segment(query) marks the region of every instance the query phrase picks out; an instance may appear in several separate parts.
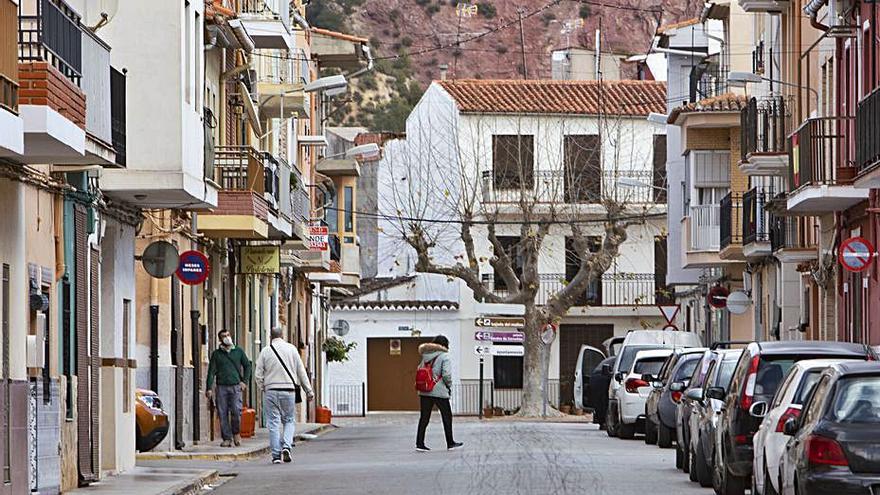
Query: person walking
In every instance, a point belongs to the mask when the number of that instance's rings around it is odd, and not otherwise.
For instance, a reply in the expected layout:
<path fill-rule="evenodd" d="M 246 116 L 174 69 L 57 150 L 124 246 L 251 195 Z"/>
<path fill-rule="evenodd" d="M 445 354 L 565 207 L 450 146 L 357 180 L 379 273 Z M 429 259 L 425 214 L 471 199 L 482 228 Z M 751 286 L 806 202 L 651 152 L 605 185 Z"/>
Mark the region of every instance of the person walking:
<path fill-rule="evenodd" d="M 206 397 L 212 401 L 215 397 L 214 383 L 216 378 L 216 406 L 220 418 L 222 442 L 221 447 L 239 446 L 241 442 L 240 432 L 242 405 L 242 397 L 247 388 L 250 378 L 251 370 L 251 363 L 243 350 L 235 346 L 230 334 L 227 330 L 222 330 L 217 334 L 221 345 L 210 355 L 206 386 Z"/>
<path fill-rule="evenodd" d="M 314 395 L 306 370 L 297 348 L 284 340 L 282 327 L 276 327 L 271 330 L 271 340 L 269 345 L 262 350 L 256 362 L 255 379 L 257 385 L 263 392 L 263 406 L 269 432 L 272 463 L 291 462 L 295 430 L 296 403 L 302 402 L 300 389 L 304 390 L 308 399 L 313 399 Z"/>
<path fill-rule="evenodd" d="M 416 451 L 425 452 L 431 451 L 425 444 L 425 433 L 435 406 L 440 410 L 448 451 L 462 447 L 463 443 L 455 441 L 453 437 L 452 420 L 452 414 L 450 400 L 452 385 L 451 363 L 448 355 L 449 341 L 445 336 L 439 335 L 430 343 L 426 343 L 419 346 L 419 352 L 421 356 L 420 369 L 430 366 L 435 380 L 433 387 L 430 391 L 419 391 L 420 401 L 420 413 L 416 441 Z"/>

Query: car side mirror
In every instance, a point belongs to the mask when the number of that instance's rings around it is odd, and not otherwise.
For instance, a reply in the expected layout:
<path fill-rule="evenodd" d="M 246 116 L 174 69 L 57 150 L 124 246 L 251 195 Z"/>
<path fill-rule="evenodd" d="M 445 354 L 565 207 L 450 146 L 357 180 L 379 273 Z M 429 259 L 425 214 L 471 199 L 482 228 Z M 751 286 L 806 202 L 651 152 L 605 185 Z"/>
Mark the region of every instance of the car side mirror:
<path fill-rule="evenodd" d="M 685 395 L 688 399 L 699 402 L 703 400 L 703 390 L 698 388 L 694 388 L 687 391 Z"/>
<path fill-rule="evenodd" d="M 760 401 L 752 404 L 748 411 L 750 415 L 756 418 L 761 418 L 765 417 L 768 411 L 768 405 L 765 401 Z"/>
<path fill-rule="evenodd" d="M 618 372 L 614 377 L 617 382 L 622 382 L 625 376 L 625 373 L 621 372 Z"/>
<path fill-rule="evenodd" d="M 607 364 L 602 365 L 602 373 L 608 376 L 610 376 L 613 372 L 613 365 L 609 363 Z"/>
<path fill-rule="evenodd" d="M 671 392 L 680 392 L 684 391 L 685 387 L 684 383 L 680 382 L 675 382 L 671 384 L 669 388 Z"/>
<path fill-rule="evenodd" d="M 726 397 L 726 391 L 721 387 L 709 387 L 706 392 L 706 397 L 711 399 L 715 399 L 720 401 L 724 401 Z"/>
<path fill-rule="evenodd" d="M 798 418 L 790 418 L 783 424 L 783 433 L 788 436 L 794 436 L 799 429 L 799 423 Z"/>

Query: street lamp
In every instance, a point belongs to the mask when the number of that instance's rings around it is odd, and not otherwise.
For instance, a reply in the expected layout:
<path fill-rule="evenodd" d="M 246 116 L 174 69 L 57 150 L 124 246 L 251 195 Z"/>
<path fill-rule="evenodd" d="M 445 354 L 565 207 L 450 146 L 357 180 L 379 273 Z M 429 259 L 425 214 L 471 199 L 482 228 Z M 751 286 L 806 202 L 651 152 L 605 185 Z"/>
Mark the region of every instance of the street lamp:
<path fill-rule="evenodd" d="M 655 124 L 666 125 L 668 122 L 668 118 L 669 118 L 667 114 L 662 114 L 654 112 L 650 112 L 647 117 L 647 121 Z"/>
<path fill-rule="evenodd" d="M 380 149 L 377 143 L 369 143 L 353 147 L 344 152 L 323 157 L 326 159 L 331 159 L 340 157 L 351 158 L 359 157 L 362 159 L 370 159 L 378 157 L 380 153 Z"/>
<path fill-rule="evenodd" d="M 339 75 L 328 76 L 317 79 L 307 84 L 303 87 L 303 91 L 308 92 L 322 92 L 329 96 L 333 96 L 342 93 L 347 89 L 348 83 L 344 75 L 339 74 Z"/>
<path fill-rule="evenodd" d="M 801 89 L 805 89 L 811 92 L 816 99 L 816 106 L 819 107 L 819 95 L 817 91 L 811 87 L 796 84 L 780 80 L 768 78 L 761 75 L 750 72 L 738 71 L 731 71 L 728 76 L 728 83 L 730 86 L 744 88 L 749 84 L 765 82 L 763 81 Z"/>

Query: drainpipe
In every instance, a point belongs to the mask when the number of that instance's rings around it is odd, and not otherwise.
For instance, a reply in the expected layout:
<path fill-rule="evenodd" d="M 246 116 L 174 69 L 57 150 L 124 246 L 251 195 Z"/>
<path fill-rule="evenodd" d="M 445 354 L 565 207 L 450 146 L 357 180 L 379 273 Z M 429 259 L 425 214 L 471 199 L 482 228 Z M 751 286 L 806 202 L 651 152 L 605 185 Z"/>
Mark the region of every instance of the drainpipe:
<path fill-rule="evenodd" d="M 809 17 L 811 26 L 816 29 L 825 32 L 829 31 L 829 27 L 818 22 L 817 17 L 819 10 L 826 4 L 827 0 L 812 0 L 803 7 L 803 12 Z"/>
<path fill-rule="evenodd" d="M 151 276 L 150 281 L 150 349 L 149 353 L 150 361 L 150 389 L 159 394 L 159 384 L 158 369 L 159 353 L 159 279 Z"/>
<path fill-rule="evenodd" d="M 200 425 L 201 373 L 202 360 L 201 357 L 201 329 L 199 323 L 200 316 L 199 301 L 199 293 L 197 285 L 191 285 L 191 306 L 190 315 L 193 373 L 192 402 L 193 424 L 192 428 L 193 441 L 197 444 L 200 440 Z M 192 212 L 192 231 L 197 233 L 197 214 Z M 197 250 L 198 246 L 195 240 L 191 240 L 191 249 Z"/>

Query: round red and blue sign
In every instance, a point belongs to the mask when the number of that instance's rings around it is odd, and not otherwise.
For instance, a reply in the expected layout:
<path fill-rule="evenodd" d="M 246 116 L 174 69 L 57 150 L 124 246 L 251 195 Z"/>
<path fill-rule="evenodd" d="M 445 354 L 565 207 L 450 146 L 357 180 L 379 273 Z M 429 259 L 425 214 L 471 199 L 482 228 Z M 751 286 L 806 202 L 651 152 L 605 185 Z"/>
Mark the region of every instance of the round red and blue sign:
<path fill-rule="evenodd" d="M 187 285 L 197 285 L 202 283 L 208 278 L 210 271 L 210 266 L 208 258 L 202 253 L 198 251 L 192 250 L 180 254 L 178 267 L 176 274 L 180 281 Z"/>
<path fill-rule="evenodd" d="M 862 237 L 853 237 L 844 241 L 839 248 L 839 261 L 846 270 L 853 272 L 860 272 L 866 270 L 871 264 L 875 255 L 875 249 L 871 242 Z"/>

